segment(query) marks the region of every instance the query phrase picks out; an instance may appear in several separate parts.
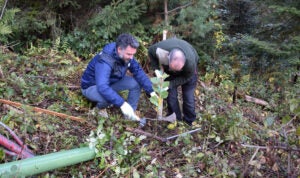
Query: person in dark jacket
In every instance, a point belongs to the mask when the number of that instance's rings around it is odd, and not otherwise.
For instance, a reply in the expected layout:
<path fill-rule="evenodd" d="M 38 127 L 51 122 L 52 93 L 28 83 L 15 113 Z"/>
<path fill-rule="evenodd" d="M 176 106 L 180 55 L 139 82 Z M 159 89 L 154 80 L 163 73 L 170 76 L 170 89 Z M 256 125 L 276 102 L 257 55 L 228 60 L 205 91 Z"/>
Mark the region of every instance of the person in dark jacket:
<path fill-rule="evenodd" d="M 197 81 L 197 65 L 199 58 L 196 50 L 192 46 L 192 45 L 185 41 L 177 38 L 170 38 L 152 45 L 149 47 L 148 54 L 150 59 L 151 65 L 154 69 L 161 69 L 170 76 L 165 80 L 170 82 L 168 91 L 167 104 L 168 111 L 168 115 L 175 112 L 177 120 L 182 120 L 191 125 L 196 118 L 195 107 L 195 101 L 194 92 L 196 87 Z M 178 98 L 178 90 L 177 90 L 179 86 L 181 86 L 182 92 L 182 99 L 183 103 L 182 107 L 183 117 L 180 108 Z"/>
<path fill-rule="evenodd" d="M 148 95 L 156 95 L 152 87 L 152 84 L 148 77 L 134 57 L 135 54 L 139 45 L 138 41 L 131 35 L 123 32 L 123 34 L 119 35 L 116 41 L 105 45 L 102 51 L 94 56 L 92 60 L 90 61 L 81 78 L 81 84 L 82 94 L 89 100 L 97 103 L 97 107 L 101 110 L 113 105 L 120 108 L 122 112 L 128 119 L 135 120 L 139 119 L 134 112 L 137 108 L 138 103 L 142 87 Z M 128 90 L 127 101 L 119 95 L 119 91 Z M 125 75 L 127 70 L 131 71 L 132 76 Z"/>

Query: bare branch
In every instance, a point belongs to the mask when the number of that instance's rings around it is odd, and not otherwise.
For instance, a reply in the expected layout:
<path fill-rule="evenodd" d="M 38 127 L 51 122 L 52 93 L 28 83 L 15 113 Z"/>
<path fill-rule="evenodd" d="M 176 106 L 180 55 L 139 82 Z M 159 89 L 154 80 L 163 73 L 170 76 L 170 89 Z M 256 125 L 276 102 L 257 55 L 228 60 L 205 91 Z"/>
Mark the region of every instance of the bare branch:
<path fill-rule="evenodd" d="M 0 21 L 2 19 L 4 12 L 5 9 L 7 4 L 8 0 L 5 0 L 5 2 L 2 8 L 2 9 L 0 17 Z"/>
<path fill-rule="evenodd" d="M 61 118 L 68 119 L 80 122 L 87 122 L 82 118 L 77 117 L 73 116 L 70 116 L 65 114 L 52 111 L 49 110 L 36 107 L 29 107 L 34 111 L 40 113 L 45 113 L 51 115 L 57 116 Z M 9 101 L 10 100 L 0 99 L 0 103 L 2 103 L 10 105 L 15 107 L 22 108 L 22 106 L 27 106 L 22 104 L 21 103 Z"/>
<path fill-rule="evenodd" d="M 190 2 L 182 6 L 177 7 L 167 12 L 170 13 L 179 9 L 182 9 L 193 4 L 193 2 Z"/>
<path fill-rule="evenodd" d="M 249 96 L 250 95 L 245 95 L 245 100 L 249 102 L 253 102 L 257 104 L 265 106 L 269 106 L 269 103 L 263 100 Z"/>
<path fill-rule="evenodd" d="M 130 128 L 126 128 L 126 130 L 130 132 L 144 135 L 149 137 L 154 138 L 162 142 L 166 142 L 167 141 L 166 139 L 152 134 L 139 129 Z"/>
<path fill-rule="evenodd" d="M 251 148 L 267 149 L 269 148 L 273 149 L 271 148 L 276 149 L 281 149 L 289 151 L 300 151 L 300 149 L 298 148 L 285 147 L 281 146 L 261 146 L 255 145 L 241 144 L 241 146 Z"/>

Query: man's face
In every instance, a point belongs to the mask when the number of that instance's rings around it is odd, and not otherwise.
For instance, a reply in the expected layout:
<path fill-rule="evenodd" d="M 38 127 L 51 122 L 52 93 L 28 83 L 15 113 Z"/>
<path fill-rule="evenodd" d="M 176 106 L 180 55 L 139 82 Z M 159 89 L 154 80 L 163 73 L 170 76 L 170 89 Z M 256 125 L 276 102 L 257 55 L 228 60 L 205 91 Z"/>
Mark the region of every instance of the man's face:
<path fill-rule="evenodd" d="M 119 46 L 117 49 L 118 54 L 120 57 L 121 58 L 126 62 L 129 62 L 130 59 L 132 59 L 137 50 L 136 48 L 132 48 L 130 45 L 128 46 L 124 49 L 121 49 Z"/>
<path fill-rule="evenodd" d="M 180 72 L 184 66 L 184 62 L 183 62 L 180 60 L 173 60 L 173 61 L 169 63 L 169 70 L 175 72 Z"/>

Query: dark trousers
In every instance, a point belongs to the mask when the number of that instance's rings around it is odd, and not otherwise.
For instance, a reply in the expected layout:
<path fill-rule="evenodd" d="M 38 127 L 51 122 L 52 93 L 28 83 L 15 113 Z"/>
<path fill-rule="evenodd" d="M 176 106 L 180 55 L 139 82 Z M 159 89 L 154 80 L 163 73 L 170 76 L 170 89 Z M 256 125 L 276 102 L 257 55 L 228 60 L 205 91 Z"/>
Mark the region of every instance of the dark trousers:
<path fill-rule="evenodd" d="M 179 106 L 178 95 L 178 90 L 177 90 L 179 86 L 177 86 L 173 88 L 168 90 L 167 104 L 168 106 L 168 115 L 169 115 L 175 112 L 177 120 L 182 120 L 190 124 L 196 119 L 195 106 L 195 99 L 194 92 L 196 87 L 197 81 L 197 74 L 195 74 L 191 80 L 190 80 L 186 83 L 182 85 L 181 84 L 182 92 L 182 97 L 183 104 L 182 108 L 183 112 L 183 117 Z"/>

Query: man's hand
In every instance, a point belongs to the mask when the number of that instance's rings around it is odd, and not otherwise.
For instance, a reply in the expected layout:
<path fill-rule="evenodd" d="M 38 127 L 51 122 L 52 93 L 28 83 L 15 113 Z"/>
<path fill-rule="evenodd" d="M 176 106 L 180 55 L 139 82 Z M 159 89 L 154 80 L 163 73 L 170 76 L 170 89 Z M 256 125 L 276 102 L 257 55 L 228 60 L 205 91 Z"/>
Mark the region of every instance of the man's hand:
<path fill-rule="evenodd" d="M 122 112 L 125 116 L 126 117 L 131 120 L 134 120 L 139 121 L 140 119 L 135 113 L 132 107 L 126 102 L 124 102 L 121 107 L 120 106 Z"/>

